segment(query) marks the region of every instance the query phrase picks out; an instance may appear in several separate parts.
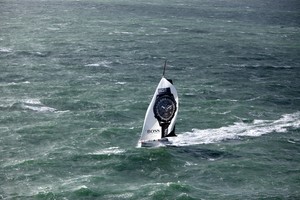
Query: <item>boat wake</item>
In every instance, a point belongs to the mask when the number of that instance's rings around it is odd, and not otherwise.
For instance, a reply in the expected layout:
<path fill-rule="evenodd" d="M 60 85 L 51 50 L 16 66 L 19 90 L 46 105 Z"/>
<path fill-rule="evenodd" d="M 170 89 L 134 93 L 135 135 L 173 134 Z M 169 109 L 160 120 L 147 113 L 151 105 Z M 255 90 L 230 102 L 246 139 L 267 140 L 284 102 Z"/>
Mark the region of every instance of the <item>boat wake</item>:
<path fill-rule="evenodd" d="M 215 143 L 226 140 L 234 139 L 238 139 L 241 137 L 257 137 L 265 134 L 274 133 L 272 132 L 283 133 L 288 131 L 288 130 L 300 128 L 300 111 L 295 113 L 282 115 L 281 119 L 275 120 L 255 120 L 251 123 L 237 122 L 232 125 L 224 127 L 213 129 L 207 129 L 203 130 L 197 129 L 193 129 L 192 132 L 186 132 L 177 135 L 179 136 L 170 139 L 174 146 L 185 146 L 201 144 L 206 144 Z"/>

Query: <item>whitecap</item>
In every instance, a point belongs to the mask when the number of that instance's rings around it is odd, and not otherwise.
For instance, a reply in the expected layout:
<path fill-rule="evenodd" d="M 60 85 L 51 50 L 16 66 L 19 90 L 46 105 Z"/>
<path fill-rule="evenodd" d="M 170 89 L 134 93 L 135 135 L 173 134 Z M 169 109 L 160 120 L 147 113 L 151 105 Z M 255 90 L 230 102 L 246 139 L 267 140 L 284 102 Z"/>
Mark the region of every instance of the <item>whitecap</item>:
<path fill-rule="evenodd" d="M 186 161 L 184 165 L 184 167 L 189 166 L 197 166 L 199 164 L 195 163 Z"/>
<path fill-rule="evenodd" d="M 125 82 L 117 82 L 114 84 L 119 85 L 123 85 L 127 83 Z"/>
<path fill-rule="evenodd" d="M 7 160 L 3 165 L 3 167 L 13 166 L 25 163 L 25 162 L 34 161 L 34 159 L 32 158 L 28 159 L 7 159 Z"/>
<path fill-rule="evenodd" d="M 45 106 L 33 106 L 23 105 L 23 108 L 28 109 L 39 112 L 53 112 L 57 110 L 54 108 L 49 107 Z"/>
<path fill-rule="evenodd" d="M 99 67 L 101 65 L 98 63 L 94 63 L 92 64 L 87 64 L 84 66 L 89 67 Z"/>
<path fill-rule="evenodd" d="M 61 29 L 57 27 L 48 27 L 47 30 L 53 31 L 57 31 Z"/>
<path fill-rule="evenodd" d="M 43 105 L 39 99 L 25 99 L 21 101 L 21 106 L 22 108 L 31 110 L 39 112 L 53 112 L 58 111 L 54 108 L 46 106 L 44 104 Z"/>
<path fill-rule="evenodd" d="M 98 67 L 111 68 L 111 66 L 109 66 L 113 63 L 110 61 L 99 61 L 101 62 L 93 63 L 92 63 L 84 65 L 86 67 Z"/>
<path fill-rule="evenodd" d="M 126 193 L 118 194 L 113 194 L 105 195 L 105 199 L 129 199 L 133 197 L 134 195 L 134 193 L 128 192 L 124 192 Z"/>
<path fill-rule="evenodd" d="M 297 141 L 296 141 L 292 139 L 288 139 L 287 142 L 293 144 L 297 144 Z"/>
<path fill-rule="evenodd" d="M 13 82 L 9 82 L 11 83 L 4 83 L 0 84 L 0 86 L 4 87 L 8 86 L 17 85 L 17 83 Z"/>
<path fill-rule="evenodd" d="M 174 146 L 184 146 L 200 144 L 204 144 L 215 143 L 226 140 L 233 139 L 238 139 L 241 137 L 258 137 L 262 135 L 267 134 L 274 132 L 280 133 L 284 133 L 291 129 L 295 129 L 300 128 L 300 111 L 295 113 L 282 115 L 281 119 L 275 120 L 258 120 L 260 119 L 255 120 L 251 123 L 237 122 L 232 125 L 213 129 L 206 129 L 202 130 L 198 129 L 193 129 L 192 132 L 187 132 L 180 134 L 175 138 L 170 138 Z"/>
<path fill-rule="evenodd" d="M 81 186 L 74 187 L 73 190 L 76 191 L 83 189 L 87 189 L 89 188 L 85 185 L 79 185 Z"/>
<path fill-rule="evenodd" d="M 2 83 L 0 85 L 2 87 L 10 86 L 24 84 L 28 84 L 31 82 L 27 81 L 23 81 L 25 82 L 19 82 L 15 83 L 17 82 Z"/>
<path fill-rule="evenodd" d="M 98 150 L 92 153 L 89 153 L 89 155 L 107 155 L 116 154 L 120 154 L 125 152 L 125 150 L 121 149 L 118 147 L 110 147 L 108 148 L 103 149 L 99 150 Z"/>
<path fill-rule="evenodd" d="M 26 99 L 22 100 L 23 103 L 28 104 L 33 104 L 38 105 L 42 104 L 39 99 Z"/>
<path fill-rule="evenodd" d="M 112 31 L 114 32 L 110 32 L 109 35 L 118 34 L 129 35 L 133 35 L 133 32 L 121 31 Z"/>
<path fill-rule="evenodd" d="M 67 179 L 65 179 L 61 185 L 64 186 L 70 186 L 74 191 L 82 189 L 87 189 L 88 187 L 84 185 L 78 185 L 80 186 L 76 185 L 81 182 L 85 182 L 89 180 L 92 176 L 93 175 L 80 175 L 80 176 Z"/>
<path fill-rule="evenodd" d="M 5 53 L 11 53 L 12 51 L 12 49 L 3 47 L 0 47 L 0 52 Z"/>

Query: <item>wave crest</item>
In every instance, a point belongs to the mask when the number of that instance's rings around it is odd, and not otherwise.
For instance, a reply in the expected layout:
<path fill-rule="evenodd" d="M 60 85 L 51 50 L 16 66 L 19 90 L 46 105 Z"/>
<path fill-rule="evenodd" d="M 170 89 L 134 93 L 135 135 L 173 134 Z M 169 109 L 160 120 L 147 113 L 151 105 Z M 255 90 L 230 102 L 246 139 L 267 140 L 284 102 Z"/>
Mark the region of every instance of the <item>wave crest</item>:
<path fill-rule="evenodd" d="M 39 99 L 27 99 L 22 101 L 21 106 L 24 109 L 28 109 L 33 111 L 42 112 L 53 112 L 57 111 L 56 109 L 51 107 L 45 106 L 45 105 L 41 103 Z"/>

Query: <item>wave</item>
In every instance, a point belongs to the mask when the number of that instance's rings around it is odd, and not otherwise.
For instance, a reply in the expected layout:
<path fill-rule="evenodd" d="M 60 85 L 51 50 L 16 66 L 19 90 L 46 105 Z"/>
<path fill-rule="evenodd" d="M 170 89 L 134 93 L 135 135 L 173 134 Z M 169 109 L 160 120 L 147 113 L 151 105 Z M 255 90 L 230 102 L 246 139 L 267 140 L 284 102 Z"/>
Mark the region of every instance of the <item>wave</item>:
<path fill-rule="evenodd" d="M 133 32 L 123 31 L 112 31 L 114 32 L 110 32 L 109 35 L 115 35 L 113 34 L 119 35 L 123 34 L 124 35 L 133 35 L 134 33 Z"/>
<path fill-rule="evenodd" d="M 228 67 L 228 66 L 240 68 L 257 69 L 291 69 L 294 67 L 290 65 L 268 65 L 264 64 L 266 65 L 255 64 L 251 65 L 247 64 L 223 64 L 223 65 Z"/>
<path fill-rule="evenodd" d="M 125 152 L 125 150 L 121 149 L 118 147 L 110 147 L 108 148 L 102 149 L 92 153 L 89 153 L 89 155 L 102 155 L 121 154 Z"/>
<path fill-rule="evenodd" d="M 119 85 L 125 85 L 127 83 L 125 82 L 117 82 L 114 84 Z"/>
<path fill-rule="evenodd" d="M 255 120 L 251 123 L 237 122 L 232 125 L 224 127 L 213 129 L 207 129 L 203 130 L 197 129 L 193 129 L 192 132 L 187 132 L 180 134 L 175 138 L 170 138 L 174 146 L 185 146 L 201 144 L 206 144 L 215 143 L 226 140 L 234 139 L 238 139 L 242 137 L 258 137 L 265 134 L 274 133 L 272 132 L 283 133 L 288 131 L 288 130 L 300 128 L 300 111 L 295 113 L 282 115 L 281 119 L 275 120 Z"/>
<path fill-rule="evenodd" d="M 12 86 L 26 84 L 30 84 L 30 82 L 29 81 L 25 81 L 23 82 L 14 82 L 4 83 L 0 83 L 0 87 L 3 87 Z"/>
<path fill-rule="evenodd" d="M 11 48 L 1 47 L 0 48 L 0 53 L 11 53 L 13 50 Z"/>
<path fill-rule="evenodd" d="M 99 61 L 101 62 L 93 63 L 92 63 L 84 65 L 86 67 L 98 67 L 111 68 L 112 61 L 111 63 L 111 61 Z"/>
<path fill-rule="evenodd" d="M 20 100 L 12 99 L 4 99 L 0 101 L 0 109 L 6 110 L 10 109 L 23 110 L 29 110 L 39 112 L 54 112 L 58 113 L 67 112 L 67 110 L 65 111 L 59 111 L 55 108 L 50 107 L 45 105 L 38 99 L 24 99 Z"/>
<path fill-rule="evenodd" d="M 39 112 L 53 112 L 57 111 L 56 109 L 51 107 L 45 106 L 45 105 L 41 103 L 39 99 L 27 99 L 22 101 L 21 106 L 22 108 L 31 110 Z"/>

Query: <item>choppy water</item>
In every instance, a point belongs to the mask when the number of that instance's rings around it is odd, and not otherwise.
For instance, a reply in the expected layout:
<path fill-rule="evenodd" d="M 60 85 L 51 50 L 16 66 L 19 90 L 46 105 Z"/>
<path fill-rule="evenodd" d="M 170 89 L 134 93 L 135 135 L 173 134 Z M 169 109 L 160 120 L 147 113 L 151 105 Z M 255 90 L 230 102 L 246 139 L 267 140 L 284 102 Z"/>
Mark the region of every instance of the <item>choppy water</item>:
<path fill-rule="evenodd" d="M 199 199 L 300 199 L 300 54 L 299 15 L 300 3 L 296 0 L 251 0 L 247 1 L 229 0 L 156 0 L 151 1 L 137 0 L 76 0 L 47 1 L 29 0 L 0 0 L 0 199 Z M 173 139 L 175 147 L 151 149 L 136 148 L 147 107 L 162 73 L 164 59 L 168 59 L 167 77 L 172 78 L 180 96 L 180 108 L 177 127 L 178 137 Z"/>

